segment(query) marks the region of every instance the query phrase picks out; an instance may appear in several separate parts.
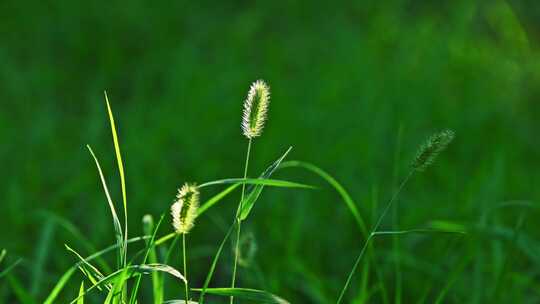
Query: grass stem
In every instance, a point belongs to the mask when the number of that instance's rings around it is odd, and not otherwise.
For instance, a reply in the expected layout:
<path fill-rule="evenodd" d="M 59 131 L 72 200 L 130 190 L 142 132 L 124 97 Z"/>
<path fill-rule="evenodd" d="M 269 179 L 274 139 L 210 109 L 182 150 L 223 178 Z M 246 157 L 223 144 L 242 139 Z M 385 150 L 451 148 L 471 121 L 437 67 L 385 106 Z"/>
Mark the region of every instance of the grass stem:
<path fill-rule="evenodd" d="M 342 300 L 354 275 L 364 253 L 371 239 L 375 236 L 378 229 L 383 219 L 390 209 L 392 205 L 399 195 L 405 185 L 409 180 L 412 176 L 416 170 L 411 170 L 407 176 L 402 182 L 392 197 L 374 226 L 371 233 L 370 233 L 363 246 L 350 272 L 337 300 L 337 304 L 341 303 Z"/>
<path fill-rule="evenodd" d="M 188 279 L 187 268 L 187 264 L 186 259 L 187 261 L 186 240 L 186 235 L 184 232 L 182 235 L 182 242 L 183 262 L 183 268 L 184 274 L 183 274 L 186 280 L 185 285 L 185 303 L 188 304 L 189 302 L 189 294 Z"/>
<path fill-rule="evenodd" d="M 233 274 L 232 272 L 231 288 L 235 288 L 237 267 L 239 255 L 239 247 L 241 231 L 241 222 L 240 215 L 242 210 L 242 206 L 245 194 L 245 182 L 242 186 L 241 198 L 240 201 L 236 216 L 237 231 L 236 236 L 234 255 Z M 246 179 L 248 170 L 250 154 L 251 150 L 252 139 L 250 137 L 248 144 L 244 169 L 244 179 Z M 234 298 L 232 295 L 230 298 L 230 304 L 234 304 Z"/>

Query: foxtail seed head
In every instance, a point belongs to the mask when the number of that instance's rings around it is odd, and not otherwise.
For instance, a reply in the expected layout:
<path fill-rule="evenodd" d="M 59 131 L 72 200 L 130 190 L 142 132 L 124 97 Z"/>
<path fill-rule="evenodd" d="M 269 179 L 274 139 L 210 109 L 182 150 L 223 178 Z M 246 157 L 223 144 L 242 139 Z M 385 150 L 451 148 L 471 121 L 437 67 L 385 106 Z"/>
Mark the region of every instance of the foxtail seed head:
<path fill-rule="evenodd" d="M 177 198 L 171 207 L 171 213 L 173 220 L 173 226 L 177 234 L 186 234 L 192 229 L 197 214 L 197 210 L 199 206 L 199 192 L 195 184 L 190 184 L 186 183 L 180 188 L 176 197 Z"/>
<path fill-rule="evenodd" d="M 417 171 L 424 171 L 429 165 L 433 164 L 438 154 L 444 150 L 452 141 L 454 138 L 454 132 L 450 130 L 445 130 L 441 132 L 433 135 L 419 148 L 419 149 L 412 165 L 413 169 Z"/>
<path fill-rule="evenodd" d="M 244 102 L 244 107 L 242 121 L 242 126 L 243 134 L 249 139 L 251 139 L 260 136 L 264 127 L 265 122 L 267 118 L 267 112 L 270 100 L 270 92 L 269 88 L 265 82 L 261 80 L 256 80 L 251 86 L 246 99 Z"/>

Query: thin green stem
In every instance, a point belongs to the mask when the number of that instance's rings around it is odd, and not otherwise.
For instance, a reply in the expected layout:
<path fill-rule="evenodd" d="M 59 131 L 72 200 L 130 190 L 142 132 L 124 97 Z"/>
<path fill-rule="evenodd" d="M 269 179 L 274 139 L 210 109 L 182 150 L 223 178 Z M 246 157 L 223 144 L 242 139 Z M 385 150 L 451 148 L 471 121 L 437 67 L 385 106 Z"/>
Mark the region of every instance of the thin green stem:
<path fill-rule="evenodd" d="M 183 264 L 184 276 L 186 280 L 185 285 L 185 303 L 188 304 L 189 298 L 188 276 L 187 271 L 187 265 L 186 261 L 187 257 L 186 248 L 186 235 L 184 232 L 182 235 L 182 242 L 183 260 Z"/>
<path fill-rule="evenodd" d="M 234 260 L 233 270 L 231 284 L 231 288 L 235 287 L 237 267 L 239 255 L 239 249 L 241 230 L 241 222 L 240 215 L 242 211 L 242 206 L 245 194 L 245 182 L 242 186 L 241 198 L 236 215 L 237 230 L 234 254 L 235 255 Z M 245 163 L 244 170 L 244 180 L 247 176 L 251 149 L 252 139 L 249 139 L 248 144 Z M 232 295 L 230 298 L 230 304 L 234 304 L 234 298 Z"/>
<path fill-rule="evenodd" d="M 403 181 L 392 197 L 379 218 L 374 227 L 365 242 L 351 270 L 337 300 L 337 304 L 341 303 L 342 300 L 355 272 L 368 245 L 370 241 L 376 233 L 383 219 L 402 190 L 413 174 L 414 174 L 415 170 L 411 170 L 407 177 Z"/>
<path fill-rule="evenodd" d="M 402 288 L 402 280 L 400 260 L 400 249 L 401 251 L 398 235 L 393 235 L 392 240 L 393 247 L 393 251 L 395 255 L 394 264 L 395 281 L 394 304 L 401 304 Z M 399 174 L 399 169 L 401 146 L 403 130 L 403 124 L 400 124 L 398 128 L 395 153 L 394 158 L 394 169 L 392 179 L 392 187 L 396 187 L 398 182 Z M 392 217 L 392 226 L 394 230 L 398 230 L 398 205 L 393 205 L 391 219 Z"/>

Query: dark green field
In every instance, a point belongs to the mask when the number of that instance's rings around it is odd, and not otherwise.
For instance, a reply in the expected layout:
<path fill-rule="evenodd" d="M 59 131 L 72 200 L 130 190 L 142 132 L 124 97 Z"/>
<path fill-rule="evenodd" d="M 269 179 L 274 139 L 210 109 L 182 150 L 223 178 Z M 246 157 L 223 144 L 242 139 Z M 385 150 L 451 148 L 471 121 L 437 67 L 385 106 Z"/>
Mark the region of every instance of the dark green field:
<path fill-rule="evenodd" d="M 79 260 L 63 246 L 67 244 L 85 257 L 116 242 L 111 215 L 93 159 L 86 148 L 88 143 L 99 158 L 120 218 L 123 219 L 121 186 L 103 91 L 107 91 L 116 122 L 126 174 L 129 238 L 142 235 L 142 215 L 165 216 L 157 237 L 173 232 L 169 210 L 178 189 L 184 182 L 202 183 L 218 179 L 243 176 L 247 141 L 240 129 L 243 102 L 251 82 L 263 78 L 271 88 L 270 110 L 263 135 L 253 142 L 248 176 L 256 177 L 290 146 L 294 147 L 286 159 L 313 163 L 328 172 L 349 192 L 369 230 L 374 225 L 401 181 L 407 176 L 418 148 L 430 135 L 445 129 L 455 130 L 456 138 L 427 170 L 412 176 L 378 230 L 432 229 L 462 231 L 467 234 L 415 233 L 375 237 L 361 262 L 342 303 L 539 303 L 540 295 L 540 4 L 535 1 L 502 0 L 484 1 L 362 1 L 218 2 L 180 1 L 164 3 L 85 1 L 26 2 L 8 0 L 0 1 L 0 164 L 3 173 L 0 185 L 0 248 L 8 251 L 0 266 L 0 303 L 43 303 L 64 272 Z M 242 233 L 256 244 L 251 261 L 238 269 L 236 286 L 265 290 L 294 303 L 334 303 L 366 239 L 340 195 L 323 179 L 301 168 L 279 169 L 271 178 L 315 185 L 315 190 L 266 187 L 246 221 L 242 223 Z M 234 218 L 241 192 L 236 190 L 201 216 L 187 238 L 190 288 L 202 287 L 217 248 Z M 226 242 L 210 287 L 229 287 L 233 263 L 233 243 Z M 82 280 L 87 288 L 93 284 L 77 271 L 54 302 L 68 303 L 77 297 Z M 184 299 L 184 284 L 167 276 L 164 299 Z M 138 303 L 153 303 L 151 276 L 143 276 Z M 85 297 L 85 303 L 103 303 L 107 292 L 94 290 Z M 168 264 L 181 270 L 181 248 L 177 245 Z M 201 188 L 203 202 L 227 186 Z M 229 303 L 228 298 L 209 295 L 206 303 Z M 110 253 L 103 262 L 115 269 L 115 253 Z M 128 256 L 143 248 L 140 242 L 129 246 Z M 167 246 L 160 246 L 157 255 L 165 254 Z M 254 303 L 237 297 L 235 303 Z M 9 272 L 1 272 L 18 261 Z"/>

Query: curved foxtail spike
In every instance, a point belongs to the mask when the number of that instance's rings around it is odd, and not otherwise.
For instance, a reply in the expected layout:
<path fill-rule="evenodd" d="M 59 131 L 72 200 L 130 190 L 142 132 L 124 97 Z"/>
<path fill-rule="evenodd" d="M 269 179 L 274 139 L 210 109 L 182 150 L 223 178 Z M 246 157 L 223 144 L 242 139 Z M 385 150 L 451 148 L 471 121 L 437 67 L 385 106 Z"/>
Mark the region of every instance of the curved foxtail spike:
<path fill-rule="evenodd" d="M 270 102 L 270 90 L 267 84 L 262 80 L 258 80 L 251 85 L 251 86 L 244 104 L 242 123 L 242 129 L 243 133 L 248 139 L 252 139 L 261 135 L 267 116 L 268 107 Z"/>
<path fill-rule="evenodd" d="M 193 228 L 199 205 L 199 192 L 195 184 L 190 184 L 186 183 L 180 188 L 178 192 L 176 201 L 172 204 L 171 209 L 171 213 L 173 221 L 173 226 L 176 233 L 181 234 L 186 234 Z"/>
<path fill-rule="evenodd" d="M 455 136 L 453 130 L 445 130 L 431 136 L 419 149 L 415 158 L 412 165 L 413 169 L 417 171 L 423 171 L 432 164 L 433 164 L 438 154 L 444 150 L 451 143 Z"/>

